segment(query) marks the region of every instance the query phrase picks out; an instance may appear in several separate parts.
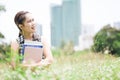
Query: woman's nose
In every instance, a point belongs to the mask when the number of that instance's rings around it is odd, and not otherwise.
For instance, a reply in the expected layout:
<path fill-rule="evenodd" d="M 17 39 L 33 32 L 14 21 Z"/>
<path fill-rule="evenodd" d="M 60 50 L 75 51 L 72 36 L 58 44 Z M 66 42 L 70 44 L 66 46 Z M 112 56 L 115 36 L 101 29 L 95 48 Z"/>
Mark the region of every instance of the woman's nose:
<path fill-rule="evenodd" d="M 33 20 L 32 22 L 32 26 L 35 26 L 35 22 Z"/>

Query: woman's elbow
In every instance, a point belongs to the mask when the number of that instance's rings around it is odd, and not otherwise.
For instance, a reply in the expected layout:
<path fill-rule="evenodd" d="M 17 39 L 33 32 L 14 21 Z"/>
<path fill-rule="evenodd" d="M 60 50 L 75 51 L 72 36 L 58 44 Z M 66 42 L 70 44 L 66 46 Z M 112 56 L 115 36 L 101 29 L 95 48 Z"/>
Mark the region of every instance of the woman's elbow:
<path fill-rule="evenodd" d="M 51 64 L 55 61 L 54 60 L 53 58 L 49 58 L 48 60 L 49 64 Z"/>

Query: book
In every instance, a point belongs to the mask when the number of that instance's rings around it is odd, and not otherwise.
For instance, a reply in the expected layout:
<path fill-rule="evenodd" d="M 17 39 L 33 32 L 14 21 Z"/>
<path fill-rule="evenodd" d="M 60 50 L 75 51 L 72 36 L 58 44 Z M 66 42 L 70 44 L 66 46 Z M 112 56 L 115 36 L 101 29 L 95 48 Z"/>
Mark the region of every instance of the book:
<path fill-rule="evenodd" d="M 23 45 L 23 52 L 22 50 L 23 54 L 23 63 L 34 63 L 38 62 L 42 60 L 43 52 L 43 46 L 41 42 L 35 41 L 31 41 L 25 40 L 25 43 Z"/>

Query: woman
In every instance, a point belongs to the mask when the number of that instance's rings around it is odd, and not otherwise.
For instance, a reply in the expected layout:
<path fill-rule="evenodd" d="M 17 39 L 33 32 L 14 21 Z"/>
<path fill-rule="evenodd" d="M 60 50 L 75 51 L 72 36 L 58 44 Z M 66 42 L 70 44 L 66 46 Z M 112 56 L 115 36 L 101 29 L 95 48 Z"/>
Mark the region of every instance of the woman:
<path fill-rule="evenodd" d="M 45 66 L 51 64 L 53 61 L 53 57 L 49 46 L 43 37 L 35 34 L 35 25 L 34 18 L 33 18 L 31 13 L 27 11 L 22 11 L 18 12 L 15 16 L 14 21 L 17 26 L 19 30 L 19 40 L 11 43 L 11 47 L 15 52 L 19 50 L 20 44 L 24 43 L 25 40 L 36 41 L 41 41 L 41 42 L 43 45 L 43 54 L 45 58 L 42 60 L 36 63 L 28 64 L 23 64 L 23 66 Z M 14 66 L 14 63 L 13 64 Z"/>

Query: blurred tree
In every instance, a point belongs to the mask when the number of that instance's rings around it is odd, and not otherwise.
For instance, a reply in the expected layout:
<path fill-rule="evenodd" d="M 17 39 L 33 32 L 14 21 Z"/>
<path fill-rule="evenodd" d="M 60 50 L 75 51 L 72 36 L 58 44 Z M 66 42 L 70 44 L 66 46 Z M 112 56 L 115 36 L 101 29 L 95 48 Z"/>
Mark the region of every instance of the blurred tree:
<path fill-rule="evenodd" d="M 6 11 L 5 6 L 4 5 L 0 5 L 0 13 L 2 11 Z M 0 38 L 4 38 L 4 36 L 0 31 Z"/>
<path fill-rule="evenodd" d="M 0 59 L 3 59 L 5 55 L 6 52 L 10 51 L 10 49 L 9 45 L 2 43 L 0 45 Z M 3 12 L 1 11 L 5 12 L 6 11 L 5 6 L 0 4 L 0 12 Z M 5 38 L 3 34 L 0 32 L 0 38 Z"/>
<path fill-rule="evenodd" d="M 66 41 L 62 40 L 60 45 L 60 49 L 63 49 L 65 45 L 65 42 Z"/>
<path fill-rule="evenodd" d="M 0 32 L 0 38 L 5 38 L 3 34 Z"/>
<path fill-rule="evenodd" d="M 68 41 L 70 42 L 64 43 L 64 44 L 62 48 L 61 48 L 63 53 L 66 55 L 69 55 L 74 53 L 74 45 L 72 41 Z"/>
<path fill-rule="evenodd" d="M 6 11 L 5 6 L 4 5 L 0 5 L 0 13 L 2 11 Z M 5 38 L 3 34 L 0 32 L 0 38 Z"/>
<path fill-rule="evenodd" d="M 120 55 L 120 30 L 119 30 L 115 28 L 110 25 L 108 25 L 104 26 L 95 36 L 94 39 L 94 43 L 92 47 L 92 50 L 96 52 L 100 52 L 104 53 L 108 52 L 107 53 Z"/>
<path fill-rule="evenodd" d="M 0 5 L 0 13 L 2 11 L 6 11 L 5 6 L 4 5 Z"/>

